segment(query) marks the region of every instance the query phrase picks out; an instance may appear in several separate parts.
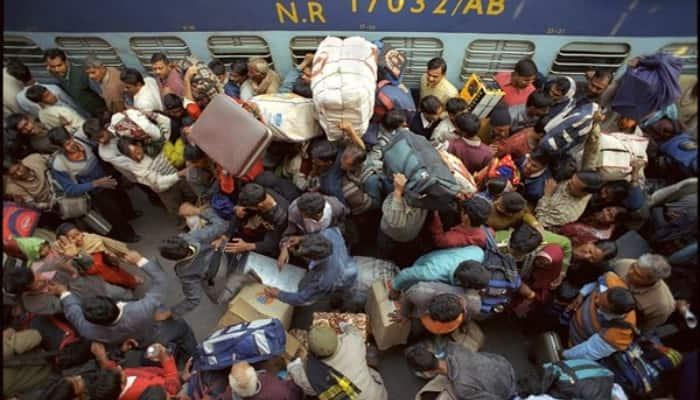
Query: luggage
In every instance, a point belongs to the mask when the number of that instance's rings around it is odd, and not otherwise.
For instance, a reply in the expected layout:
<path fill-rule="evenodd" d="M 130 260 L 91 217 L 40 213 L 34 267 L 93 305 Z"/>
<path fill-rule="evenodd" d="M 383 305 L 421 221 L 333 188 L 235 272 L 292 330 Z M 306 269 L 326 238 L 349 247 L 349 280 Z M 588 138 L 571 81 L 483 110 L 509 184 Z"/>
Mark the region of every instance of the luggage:
<path fill-rule="evenodd" d="M 3 201 L 3 227 L 2 234 L 4 250 L 10 255 L 23 258 L 19 249 L 15 241 L 12 237 L 27 237 L 32 235 L 39 221 L 42 212 L 29 208 L 23 207 L 11 201 Z"/>
<path fill-rule="evenodd" d="M 686 133 L 681 133 L 671 138 L 659 146 L 659 149 L 662 154 L 670 163 L 678 168 L 685 177 L 697 176 L 698 172 L 697 163 L 697 141 L 691 137 Z"/>
<path fill-rule="evenodd" d="M 313 101 L 309 99 L 289 93 L 283 94 L 268 94 L 256 96 L 249 100 L 249 102 L 256 104 L 265 123 L 271 128 L 273 135 L 273 140 L 292 142 L 303 142 L 323 134 L 319 125 L 315 117 L 315 111 Z"/>
<path fill-rule="evenodd" d="M 396 131 L 384 148 L 383 153 L 385 175 L 390 177 L 395 173 L 401 173 L 406 176 L 407 180 L 404 196 L 409 205 L 432 210 L 450 211 L 455 209 L 455 195 L 461 190 L 449 169 L 436 150 L 427 139 L 404 128 Z"/>
<path fill-rule="evenodd" d="M 204 96 L 210 99 L 214 98 L 218 94 L 224 94 L 223 85 L 216 75 L 211 70 L 208 65 L 194 56 L 189 55 L 185 57 L 177 62 L 176 66 L 183 79 L 188 68 L 195 66 L 196 71 L 190 80 L 191 87 L 196 100 L 199 96 Z"/>
<path fill-rule="evenodd" d="M 285 351 L 286 341 L 286 333 L 279 319 L 264 319 L 229 326 L 216 331 L 207 338 L 198 346 L 194 364 L 202 371 L 221 369 L 229 367 L 236 362 L 246 361 L 252 364 L 270 359 L 280 355 Z"/>
<path fill-rule="evenodd" d="M 231 174 L 238 177 L 244 176 L 262 156 L 272 139 L 272 134 L 270 130 L 250 113 L 226 95 L 216 95 L 193 125 L 188 139 L 199 147 L 211 158 Z"/>
<path fill-rule="evenodd" d="M 85 215 L 80 218 L 92 231 L 100 235 L 107 236 L 112 229 L 112 226 L 100 213 L 93 209 L 90 209 Z"/>
<path fill-rule="evenodd" d="M 389 80 L 382 80 L 377 85 L 376 96 L 374 110 L 374 116 L 373 120 L 377 122 L 381 122 L 387 112 L 395 109 L 405 111 L 407 120 L 411 118 L 416 109 L 415 103 L 409 89 L 402 84 L 393 85 Z"/>
<path fill-rule="evenodd" d="M 410 321 L 406 320 L 399 323 L 393 322 L 389 319 L 389 314 L 399 309 L 398 301 L 389 300 L 388 295 L 389 292 L 385 281 L 376 280 L 372 285 L 365 308 L 369 319 L 371 331 L 378 349 L 382 351 L 386 350 L 396 345 L 406 344 L 410 331 Z"/>
<path fill-rule="evenodd" d="M 484 82 L 473 72 L 458 95 L 468 103 L 467 110 L 480 118 L 487 117 L 505 94 L 500 88 L 496 82 Z"/>
<path fill-rule="evenodd" d="M 254 284 L 243 287 L 240 291 L 230 303 L 226 312 L 220 319 L 217 324 L 217 329 L 236 324 L 264 319 L 274 318 L 280 321 L 286 330 L 290 327 L 293 315 L 294 307 L 277 299 L 265 296 L 263 284 Z"/>
<path fill-rule="evenodd" d="M 501 253 L 498 249 L 495 239 L 491 233 L 487 228 L 483 228 L 485 232 L 487 240 L 483 265 L 491 274 L 487 289 L 481 291 L 482 303 L 480 313 L 480 317 L 489 317 L 502 312 L 512 299 L 513 293 L 519 289 L 522 283 L 515 262 L 511 256 Z"/>
<path fill-rule="evenodd" d="M 318 119 L 329 140 L 334 141 L 341 139 L 344 135 L 337 125 L 342 120 L 349 121 L 357 133 L 361 135 L 366 132 L 371 117 L 373 113 L 377 78 L 377 47 L 361 37 L 352 37 L 344 39 L 328 36 L 320 44 L 315 54 L 313 62 L 311 86 Z"/>
<path fill-rule="evenodd" d="M 301 281 L 306 273 L 305 269 L 289 264 L 285 264 L 281 272 L 277 265 L 277 260 L 254 252 L 249 252 L 244 255 L 245 258 L 241 266 L 243 273 L 249 273 L 255 276 L 259 282 L 264 285 L 277 288 L 284 291 L 293 292 L 297 292 Z"/>
<path fill-rule="evenodd" d="M 470 194 L 477 192 L 477 186 L 473 176 L 466 168 L 461 160 L 454 155 L 444 150 L 438 150 L 439 154 L 449 169 L 462 192 Z"/>
<path fill-rule="evenodd" d="M 630 134 L 620 133 L 600 134 L 598 169 L 602 179 L 606 181 L 625 180 L 629 181 L 631 178 L 632 167 L 630 166 L 631 162 L 638 158 L 647 161 L 647 156 L 646 151 L 648 144 L 648 139 Z"/>
<path fill-rule="evenodd" d="M 563 399 L 574 399 L 589 400 L 606 399 L 610 398 L 614 382 L 614 375 L 611 371 L 595 361 L 587 360 L 564 360 L 551 363 L 545 363 L 543 366 L 543 374 L 541 392 L 546 393 L 556 398 Z"/>
<path fill-rule="evenodd" d="M 540 365 L 548 363 L 555 363 L 561 360 L 559 354 L 562 349 L 562 346 L 559 337 L 556 332 L 548 331 L 536 336 L 530 350 L 530 360 L 536 365 Z"/>

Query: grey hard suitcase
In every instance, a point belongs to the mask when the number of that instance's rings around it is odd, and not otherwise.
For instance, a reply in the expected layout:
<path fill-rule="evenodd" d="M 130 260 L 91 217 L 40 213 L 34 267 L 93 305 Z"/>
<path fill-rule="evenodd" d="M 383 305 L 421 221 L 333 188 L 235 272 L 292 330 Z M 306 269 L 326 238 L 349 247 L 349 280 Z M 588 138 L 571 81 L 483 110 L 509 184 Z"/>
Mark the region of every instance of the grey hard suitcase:
<path fill-rule="evenodd" d="M 245 175 L 251 167 L 263 154 L 272 139 L 272 133 L 264 124 L 260 122 L 250 113 L 228 96 L 220 94 L 214 97 L 210 104 L 206 107 L 193 126 L 189 139 L 200 148 L 211 158 L 231 174 L 239 177 Z"/>
<path fill-rule="evenodd" d="M 561 342 L 556 332 L 549 331 L 536 336 L 533 341 L 530 351 L 530 360 L 536 365 L 542 365 L 546 363 L 552 363 L 560 361 L 559 353 L 562 349 Z"/>

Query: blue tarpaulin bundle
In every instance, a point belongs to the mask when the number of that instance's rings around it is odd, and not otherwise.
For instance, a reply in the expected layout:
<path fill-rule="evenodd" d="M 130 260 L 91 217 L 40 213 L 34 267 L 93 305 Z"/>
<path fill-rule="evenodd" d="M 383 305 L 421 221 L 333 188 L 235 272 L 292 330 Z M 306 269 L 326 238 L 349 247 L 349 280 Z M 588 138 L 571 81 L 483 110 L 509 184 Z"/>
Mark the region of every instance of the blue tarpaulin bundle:
<path fill-rule="evenodd" d="M 680 96 L 679 78 L 682 67 L 682 60 L 664 53 L 658 53 L 650 56 L 641 57 L 637 66 L 633 68 L 628 68 L 624 75 L 621 79 L 612 103 L 612 109 L 623 117 L 627 117 L 639 122 L 646 116 L 675 102 Z"/>

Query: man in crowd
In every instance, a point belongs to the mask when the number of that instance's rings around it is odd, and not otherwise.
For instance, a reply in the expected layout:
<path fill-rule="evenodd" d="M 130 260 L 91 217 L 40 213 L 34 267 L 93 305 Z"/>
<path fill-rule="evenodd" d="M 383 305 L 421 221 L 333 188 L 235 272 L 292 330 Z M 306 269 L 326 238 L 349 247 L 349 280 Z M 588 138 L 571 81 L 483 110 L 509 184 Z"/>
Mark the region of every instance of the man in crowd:
<path fill-rule="evenodd" d="M 103 99 L 91 88 L 89 78 L 84 67 L 74 64 L 68 60 L 64 51 L 56 48 L 52 48 L 45 51 L 44 56 L 44 62 L 48 70 L 59 82 L 63 88 L 78 105 L 88 112 L 92 116 L 99 117 L 107 108 Z"/>

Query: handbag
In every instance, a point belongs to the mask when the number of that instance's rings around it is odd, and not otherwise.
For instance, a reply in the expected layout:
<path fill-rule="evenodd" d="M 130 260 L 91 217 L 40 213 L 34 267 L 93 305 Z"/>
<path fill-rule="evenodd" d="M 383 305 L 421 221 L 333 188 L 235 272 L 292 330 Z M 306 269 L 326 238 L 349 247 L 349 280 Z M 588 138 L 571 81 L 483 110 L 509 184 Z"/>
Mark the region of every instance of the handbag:
<path fill-rule="evenodd" d="M 91 228 L 92 231 L 100 235 L 107 236 L 112 229 L 112 226 L 100 213 L 93 209 L 88 209 L 85 213 L 80 219 Z"/>
<path fill-rule="evenodd" d="M 58 196 L 54 199 L 60 218 L 64 220 L 81 217 L 87 214 L 90 210 L 89 195 L 82 195 L 77 197 L 72 197 Z"/>

